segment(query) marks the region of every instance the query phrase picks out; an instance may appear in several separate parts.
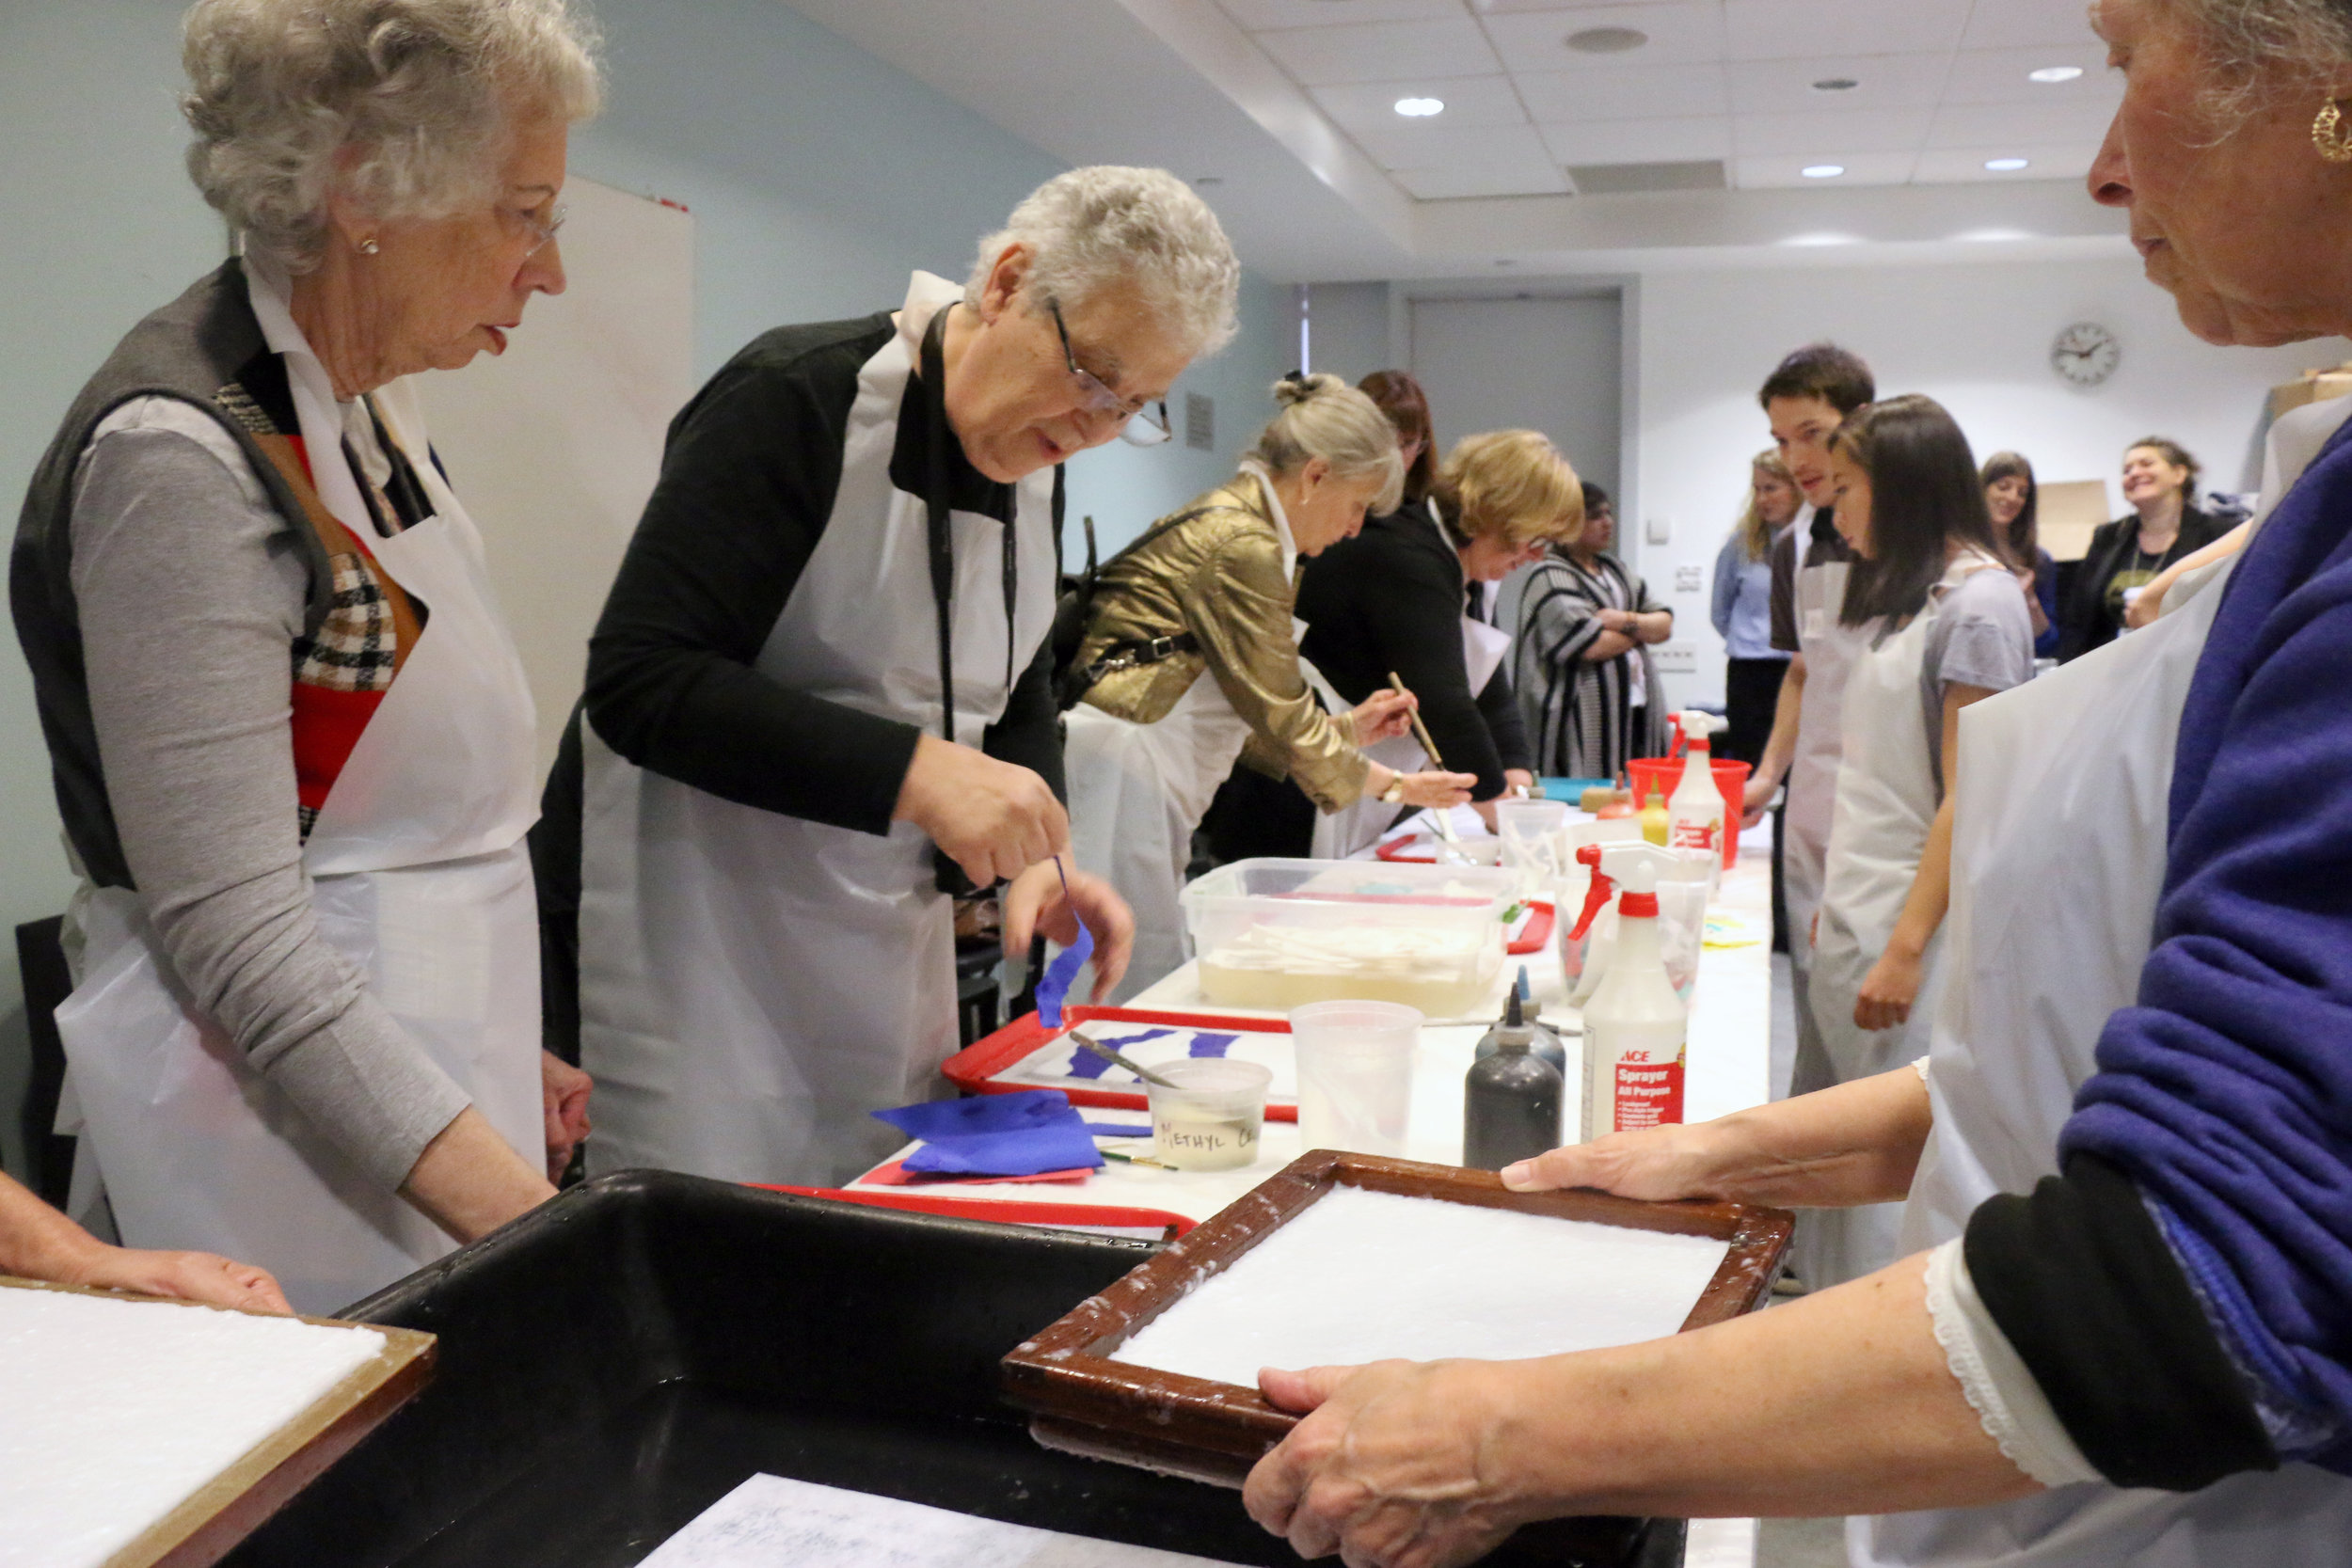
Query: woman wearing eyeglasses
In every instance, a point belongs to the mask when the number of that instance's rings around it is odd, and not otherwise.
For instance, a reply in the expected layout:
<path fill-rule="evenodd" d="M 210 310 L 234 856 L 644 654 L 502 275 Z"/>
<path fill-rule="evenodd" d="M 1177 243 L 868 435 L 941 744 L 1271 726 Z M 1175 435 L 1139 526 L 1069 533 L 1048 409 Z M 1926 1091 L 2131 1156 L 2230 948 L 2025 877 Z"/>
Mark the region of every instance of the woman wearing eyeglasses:
<path fill-rule="evenodd" d="M 1394 511 L 1405 471 L 1395 434 L 1377 405 L 1334 375 L 1286 378 L 1274 388 L 1279 408 L 1228 483 L 1157 523 L 1103 567 L 1065 695 L 1074 701 L 1068 725 L 1073 832 L 1080 863 L 1104 870 L 1135 913 L 1131 991 L 1166 975 L 1184 960 L 1179 900 L 1194 831 L 1238 757 L 1267 774 L 1286 774 L 1327 813 L 1369 798 L 1394 806 L 1445 806 L 1466 800 L 1475 775 L 1396 769 L 1368 756 L 1364 748 L 1407 730 L 1414 700 L 1384 688 L 1352 708 L 1327 714 L 1311 692 L 1298 659 L 1295 595 L 1299 562 L 1362 530 L 1368 509 Z"/>
<path fill-rule="evenodd" d="M 78 889 L 72 910 L 78 987 L 57 1015 L 82 1125 L 77 1192 L 101 1182 L 121 1240 L 136 1248 L 220 1253 L 268 1270 L 300 1310 L 340 1308 L 547 1199 L 585 1125 L 586 1079 L 542 1053 L 537 926 L 524 835 L 534 814 L 534 720 L 522 669 L 483 573 L 481 539 L 436 464 L 408 376 L 501 352 L 533 294 L 564 287 L 555 230 L 569 124 L 593 111 L 600 90 L 590 29 L 558 0 L 205 0 L 185 20 L 192 174 L 242 240 L 241 253 L 134 329 L 82 391 L 35 476 L 16 543 L 14 616 L 35 680 Z"/>
<path fill-rule="evenodd" d="M 1214 215 L 1184 183 L 1159 170 L 1089 166 L 1048 181 L 982 244 L 968 283 L 916 273 L 897 310 L 765 333 L 723 368 L 673 423 L 663 467 L 592 641 L 579 747 L 579 969 L 581 1060 L 601 1081 L 592 1170 L 658 1165 L 727 1180 L 834 1185 L 889 1154 L 898 1135 L 869 1114 L 933 1095 L 957 1037 L 952 890 L 1006 881 L 1005 929 L 1021 949 L 1036 926 L 1066 942 L 1089 927 L 1108 981 L 1124 966 L 1128 916 L 1110 888 L 1071 865 L 1048 636 L 1057 598 L 1055 523 L 1058 464 L 1117 436 L 1232 330 L 1239 268 Z"/>

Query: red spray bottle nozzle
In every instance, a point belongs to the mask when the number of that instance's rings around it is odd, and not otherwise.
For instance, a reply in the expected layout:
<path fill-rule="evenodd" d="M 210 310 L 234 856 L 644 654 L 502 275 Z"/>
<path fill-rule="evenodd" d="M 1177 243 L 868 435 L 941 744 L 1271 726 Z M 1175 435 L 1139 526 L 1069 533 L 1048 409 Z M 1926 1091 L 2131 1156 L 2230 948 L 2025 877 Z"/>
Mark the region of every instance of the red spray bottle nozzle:
<path fill-rule="evenodd" d="M 1614 890 L 1614 881 L 1599 870 L 1602 847 L 1598 843 L 1581 847 L 1577 852 L 1578 862 L 1593 868 L 1587 896 L 1576 925 L 1569 933 L 1569 941 L 1582 941 L 1600 912 L 1607 908 Z"/>

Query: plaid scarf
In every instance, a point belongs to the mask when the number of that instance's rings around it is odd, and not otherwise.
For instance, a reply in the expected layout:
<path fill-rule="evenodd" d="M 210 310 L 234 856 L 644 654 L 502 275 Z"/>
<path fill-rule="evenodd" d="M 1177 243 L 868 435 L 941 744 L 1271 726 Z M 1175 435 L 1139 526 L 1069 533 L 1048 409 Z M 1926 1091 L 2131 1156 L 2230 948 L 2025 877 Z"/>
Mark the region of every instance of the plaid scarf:
<path fill-rule="evenodd" d="M 427 607 L 404 591 L 376 561 L 366 541 L 331 515 L 318 495 L 283 363 L 266 352 L 250 361 L 214 395 L 219 408 L 250 435 L 297 499 L 326 557 L 332 581 L 331 607 L 314 631 L 295 637 L 293 645 L 292 726 L 300 825 L 305 839 L 364 729 L 393 682 L 428 618 Z M 378 536 L 390 536 L 433 515 L 433 508 L 405 456 L 385 430 L 371 402 L 362 400 L 379 461 L 369 462 L 346 436 L 342 455 L 357 479 Z"/>

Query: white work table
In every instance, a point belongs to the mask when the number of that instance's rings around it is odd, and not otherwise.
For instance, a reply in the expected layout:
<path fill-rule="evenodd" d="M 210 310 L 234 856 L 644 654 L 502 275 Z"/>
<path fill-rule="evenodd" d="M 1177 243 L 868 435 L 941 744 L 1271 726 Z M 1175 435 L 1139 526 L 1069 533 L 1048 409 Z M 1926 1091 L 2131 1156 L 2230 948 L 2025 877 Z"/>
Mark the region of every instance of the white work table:
<path fill-rule="evenodd" d="M 1743 834 L 1739 863 L 1724 875 L 1708 912 L 1719 938 L 1744 937 L 1744 945 L 1709 946 L 1703 952 L 1692 997 L 1687 1048 L 1685 1118 L 1693 1122 L 1722 1116 L 1769 1100 L 1771 977 L 1770 824 Z M 1159 1210 L 1198 1222 L 1215 1213 L 1305 1152 L 1297 1123 L 1269 1120 L 1263 1126 L 1260 1158 L 1251 1167 L 1205 1174 L 1112 1162 L 1082 1182 L 961 1181 L 909 1187 L 853 1182 L 850 1191 L 1051 1205 Z M 1405 1157 L 1439 1164 L 1459 1164 L 1462 1149 L 1463 1082 L 1487 1022 L 1424 1025 L 1417 1061 Z M 1547 1023 L 1575 1025 L 1555 942 L 1536 953 L 1505 959 L 1508 977 L 1524 962 Z M 1207 1003 L 1199 994 L 1194 963 L 1188 962 L 1132 998 L 1127 1006 L 1209 1011 L 1231 1017 L 1253 1017 L 1251 1010 Z M 1563 1117 L 1572 1136 L 1581 1120 L 1581 1075 L 1572 1069 Z M 1088 1110 L 1089 1120 L 1139 1123 L 1144 1111 Z M 1112 1148 L 1148 1154 L 1148 1138 Z M 1492 1005 L 1500 1012 L 1504 983 L 1499 980 Z M 1567 1038 L 1571 1067 L 1578 1061 L 1575 1036 Z"/>

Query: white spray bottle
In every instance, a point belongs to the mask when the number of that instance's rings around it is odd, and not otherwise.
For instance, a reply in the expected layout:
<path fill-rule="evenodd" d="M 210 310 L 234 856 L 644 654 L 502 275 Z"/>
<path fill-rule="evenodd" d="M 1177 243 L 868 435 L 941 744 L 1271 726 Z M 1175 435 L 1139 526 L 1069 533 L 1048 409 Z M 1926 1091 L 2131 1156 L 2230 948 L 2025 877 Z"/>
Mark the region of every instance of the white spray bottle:
<path fill-rule="evenodd" d="M 1703 857 L 1686 857 L 1683 853 L 1639 842 L 1586 846 L 1578 850 L 1578 861 L 1592 869 L 1589 890 L 1577 922 L 1562 942 L 1564 970 L 1572 977 L 1570 1005 L 1583 1008 L 1597 992 L 1612 961 L 1617 927 L 1615 901 L 1626 874 L 1635 863 L 1651 868 L 1653 897 L 1659 881 L 1692 874 L 1693 860 L 1703 864 Z M 1670 979 L 1685 993 L 1694 981 L 1698 957 L 1695 934 L 1677 927 L 1667 933 L 1662 949 Z"/>
<path fill-rule="evenodd" d="M 1668 974 L 1661 945 L 1655 867 L 1645 859 L 1618 852 L 1604 856 L 1604 868 L 1620 883 L 1616 937 L 1604 977 L 1582 1013 L 1585 1059 L 1582 1132 L 1585 1142 L 1612 1132 L 1682 1121 L 1688 1010 Z"/>
<path fill-rule="evenodd" d="M 1724 800 L 1713 774 L 1709 735 L 1725 721 L 1700 710 L 1687 710 L 1677 716 L 1687 746 L 1685 767 L 1679 782 L 1668 803 L 1668 843 L 1671 847 L 1705 849 L 1715 854 L 1720 864 L 1726 847 L 1726 815 Z"/>

